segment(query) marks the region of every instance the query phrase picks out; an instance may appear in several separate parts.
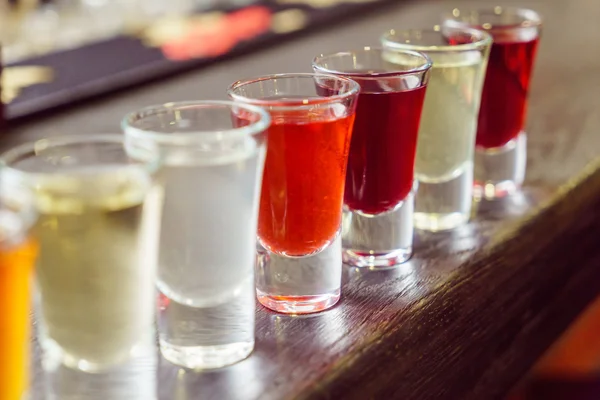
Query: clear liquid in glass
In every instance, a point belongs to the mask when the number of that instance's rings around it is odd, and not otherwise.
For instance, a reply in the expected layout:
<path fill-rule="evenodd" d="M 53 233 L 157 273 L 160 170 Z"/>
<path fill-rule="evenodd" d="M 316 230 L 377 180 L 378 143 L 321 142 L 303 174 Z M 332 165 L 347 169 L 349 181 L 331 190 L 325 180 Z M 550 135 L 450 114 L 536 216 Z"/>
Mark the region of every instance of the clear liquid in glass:
<path fill-rule="evenodd" d="M 197 369 L 218 368 L 235 362 L 248 356 L 254 347 L 254 266 L 255 260 L 259 186 L 265 154 L 263 148 L 250 145 L 244 149 L 208 159 L 195 157 L 184 150 L 171 153 L 163 170 L 163 179 L 165 183 L 165 198 L 160 245 L 158 288 L 160 292 L 158 321 L 160 342 L 163 355 L 175 364 Z"/>

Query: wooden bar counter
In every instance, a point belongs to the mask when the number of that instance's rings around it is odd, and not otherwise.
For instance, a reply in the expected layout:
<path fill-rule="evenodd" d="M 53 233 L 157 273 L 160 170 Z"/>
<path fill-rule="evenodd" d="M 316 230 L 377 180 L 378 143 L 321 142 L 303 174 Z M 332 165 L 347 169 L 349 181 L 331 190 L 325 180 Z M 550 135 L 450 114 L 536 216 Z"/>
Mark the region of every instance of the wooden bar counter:
<path fill-rule="evenodd" d="M 417 234 L 414 259 L 392 270 L 378 272 L 344 268 L 343 298 L 337 307 L 320 315 L 301 317 L 278 315 L 257 307 L 257 349 L 249 359 L 219 372 L 197 373 L 180 369 L 163 360 L 141 365 L 108 384 L 114 391 L 146 370 L 161 400 L 376 399 L 429 400 L 502 399 L 590 302 L 600 294 L 600 44 L 600 2 L 596 0 L 523 0 L 518 5 L 537 9 L 544 17 L 544 29 L 531 93 L 528 122 L 529 143 L 527 182 L 522 194 L 505 201 L 480 204 L 472 223 L 452 233 Z M 279 72 L 308 72 L 314 54 L 377 44 L 380 33 L 392 27 L 427 27 L 438 22 L 439 14 L 455 6 L 509 5 L 501 1 L 401 1 L 363 19 L 357 19 L 261 52 L 216 64 L 211 67 L 19 123 L 0 139 L 1 150 L 22 142 L 55 135 L 117 132 L 122 115 L 143 106 L 170 101 L 225 98 L 226 85 L 241 78 Z M 33 399 L 43 399 L 46 382 L 37 366 L 34 378 Z M 89 396 L 72 397 L 86 399 L 111 399 L 100 386 L 88 385 Z M 128 399 L 147 398 L 131 395 Z"/>

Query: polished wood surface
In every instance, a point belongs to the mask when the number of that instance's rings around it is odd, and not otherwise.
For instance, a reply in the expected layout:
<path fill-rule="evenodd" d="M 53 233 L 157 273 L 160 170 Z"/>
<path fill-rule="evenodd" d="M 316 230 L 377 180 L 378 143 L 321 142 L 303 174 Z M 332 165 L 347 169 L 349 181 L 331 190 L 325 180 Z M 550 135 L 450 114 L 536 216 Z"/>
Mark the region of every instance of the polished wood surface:
<path fill-rule="evenodd" d="M 36 371 L 33 399 L 154 399 L 200 399 L 223 400 L 234 399 L 501 399 L 600 291 L 600 163 L 600 52 L 595 44 L 600 35 L 600 3 L 596 0 L 546 0 L 535 2 L 524 0 L 518 4 L 538 9 L 546 20 L 530 101 L 528 176 L 524 194 L 502 202 L 481 204 L 474 222 L 452 233 L 417 235 L 416 256 L 408 263 L 389 271 L 373 272 L 346 268 L 343 298 L 338 307 L 319 315 L 304 317 L 282 316 L 257 308 L 257 348 L 251 358 L 223 371 L 204 373 L 187 372 L 151 355 L 111 376 L 86 376 L 65 370 L 53 378 Z M 226 85 L 240 78 L 277 72 L 310 71 L 310 61 L 315 54 L 377 43 L 380 32 L 393 27 L 422 27 L 437 23 L 439 14 L 451 7 L 469 5 L 461 1 L 416 1 L 399 4 L 368 18 L 200 71 L 91 103 L 20 125 L 0 141 L 2 149 L 24 141 L 59 134 L 80 134 L 117 131 L 120 118 L 127 112 L 149 104 L 180 100 L 223 98 Z M 509 3 L 485 0 L 485 4 Z"/>

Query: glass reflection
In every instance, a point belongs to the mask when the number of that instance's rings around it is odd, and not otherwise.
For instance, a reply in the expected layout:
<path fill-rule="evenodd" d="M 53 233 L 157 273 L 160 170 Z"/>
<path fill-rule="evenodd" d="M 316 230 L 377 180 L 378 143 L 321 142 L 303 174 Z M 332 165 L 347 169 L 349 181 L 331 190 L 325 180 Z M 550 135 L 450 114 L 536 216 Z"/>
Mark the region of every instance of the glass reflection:
<path fill-rule="evenodd" d="M 61 366 L 50 372 L 46 372 L 45 400 L 157 400 L 157 386 L 156 382 L 157 360 L 157 352 L 154 346 L 148 346 L 138 355 L 127 363 L 112 369 L 108 372 L 91 374 L 71 369 L 65 366 Z"/>

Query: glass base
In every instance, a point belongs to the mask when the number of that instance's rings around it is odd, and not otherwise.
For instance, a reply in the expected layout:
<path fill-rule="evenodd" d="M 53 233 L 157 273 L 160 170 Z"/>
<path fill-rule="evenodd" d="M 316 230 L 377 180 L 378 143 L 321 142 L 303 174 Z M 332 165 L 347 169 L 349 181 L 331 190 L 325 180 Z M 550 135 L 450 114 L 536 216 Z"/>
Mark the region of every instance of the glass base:
<path fill-rule="evenodd" d="M 260 303 L 266 307 L 274 311 L 287 314 L 306 314 L 318 312 L 328 309 L 335 305 L 340 300 L 341 290 L 332 291 L 332 293 L 315 296 L 275 296 L 269 295 L 257 289 L 257 298 Z"/>
<path fill-rule="evenodd" d="M 94 374 L 107 372 L 124 364 L 137 356 L 148 348 L 148 343 L 154 343 L 155 333 L 146 335 L 140 342 L 122 353 L 119 357 L 116 357 L 101 363 L 92 361 L 91 360 L 75 356 L 66 351 L 56 342 L 42 333 L 40 333 L 40 342 L 43 350 L 42 363 L 43 369 L 48 372 L 53 371 L 61 367 L 66 367 L 71 369 Z"/>
<path fill-rule="evenodd" d="M 243 283 L 232 285 L 229 297 L 225 299 L 219 304 L 214 303 L 205 307 L 192 307 L 186 304 L 181 304 L 159 292 L 158 297 L 158 305 L 157 322 L 160 350 L 164 357 L 171 362 L 179 366 L 191 369 L 214 369 L 233 364 L 247 357 L 253 349 L 255 337 L 255 294 L 253 274 L 251 273 L 246 277 L 240 277 Z"/>
<path fill-rule="evenodd" d="M 421 213 L 415 213 L 415 226 L 420 230 L 434 232 L 448 231 L 449 230 L 455 229 L 467 223 L 470 218 L 470 214 L 456 212 L 458 213 L 440 214 L 435 214 L 431 213 L 427 214 Z"/>
<path fill-rule="evenodd" d="M 211 346 L 178 346 L 160 339 L 160 346 L 161 352 L 164 358 L 175 365 L 194 370 L 201 370 L 216 369 L 228 366 L 236 363 L 248 357 L 252 352 L 254 348 L 254 341 Z"/>
<path fill-rule="evenodd" d="M 43 400 L 97 400 L 101 399 L 112 400 L 157 400 L 156 380 L 157 376 L 156 371 L 158 360 L 155 338 L 153 338 L 142 351 L 130 360 L 113 368 L 109 371 L 89 373 L 62 365 L 52 371 L 46 371 L 42 374 L 44 395 Z M 41 387 L 37 375 L 35 385 Z M 22 398 L 37 399 L 37 396 Z"/>
<path fill-rule="evenodd" d="M 412 246 L 400 250 L 378 254 L 379 253 L 373 253 L 355 252 L 351 250 L 344 250 L 343 257 L 344 263 L 356 267 L 365 267 L 373 269 L 378 269 L 394 267 L 409 260 L 412 255 Z"/>
<path fill-rule="evenodd" d="M 398 207 L 389 212 L 376 215 L 367 215 L 351 211 L 345 208 L 344 212 L 342 229 L 343 262 L 351 266 L 374 268 L 389 268 L 400 264 L 408 260 L 412 256 L 414 195 L 417 187 L 416 183 L 411 192 Z"/>
<path fill-rule="evenodd" d="M 473 188 L 473 164 L 469 161 L 449 180 L 439 182 L 420 180 L 418 191 L 416 195 L 414 220 L 415 228 L 428 231 L 442 231 L 454 229 L 468 222 L 471 212 Z"/>
<path fill-rule="evenodd" d="M 256 290 L 258 301 L 264 306 L 274 311 L 287 314 L 305 314 L 319 312 L 330 308 L 337 303 L 340 297 L 340 291 L 342 274 L 341 241 L 339 233 L 329 246 L 318 253 L 303 257 L 288 257 L 269 252 L 259 245 L 257 250 L 256 283 Z"/>
<path fill-rule="evenodd" d="M 473 192 L 475 200 L 492 200 L 505 197 L 514 193 L 519 190 L 524 181 L 526 168 L 526 157 L 527 137 L 525 132 L 521 132 L 517 137 L 501 147 L 486 149 L 477 147 L 475 153 L 475 174 Z"/>

